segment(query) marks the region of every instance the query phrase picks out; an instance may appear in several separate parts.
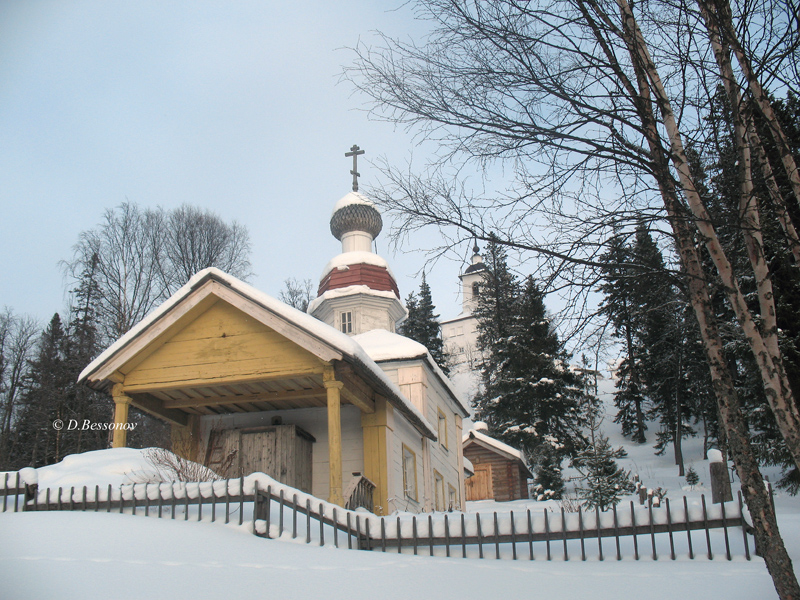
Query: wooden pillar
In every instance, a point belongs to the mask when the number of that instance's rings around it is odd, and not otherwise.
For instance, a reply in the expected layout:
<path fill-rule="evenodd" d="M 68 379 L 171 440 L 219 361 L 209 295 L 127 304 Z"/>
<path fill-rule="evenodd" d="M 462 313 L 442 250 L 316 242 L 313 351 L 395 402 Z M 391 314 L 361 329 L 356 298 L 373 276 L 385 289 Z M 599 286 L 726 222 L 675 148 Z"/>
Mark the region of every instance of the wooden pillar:
<path fill-rule="evenodd" d="M 114 448 L 119 448 L 126 447 L 127 430 L 125 428 L 128 421 L 128 415 L 131 402 L 131 398 L 124 394 L 124 389 L 122 384 L 116 383 L 112 389 L 112 395 L 115 405 L 114 421 L 115 425 L 112 446 Z"/>
<path fill-rule="evenodd" d="M 458 484 L 459 494 L 459 509 L 466 512 L 466 501 L 465 499 L 466 485 L 464 469 L 464 459 L 462 439 L 463 435 L 463 418 L 459 415 L 455 415 L 455 419 L 456 435 L 454 443 L 456 447 L 457 451 Z"/>
<path fill-rule="evenodd" d="M 383 396 L 375 396 L 375 413 L 362 413 L 361 418 L 363 437 L 363 445 L 364 475 L 376 485 L 373 495 L 374 513 L 380 515 L 389 515 L 389 489 L 388 456 L 389 439 L 393 431 L 393 408 Z"/>
<path fill-rule="evenodd" d="M 329 494 L 328 501 L 343 507 L 345 502 L 342 495 L 343 485 L 342 462 L 341 413 L 341 405 L 340 392 L 343 386 L 342 381 L 336 381 L 332 366 L 331 368 L 326 369 L 323 377 L 327 395 L 328 438 L 329 460 Z"/>

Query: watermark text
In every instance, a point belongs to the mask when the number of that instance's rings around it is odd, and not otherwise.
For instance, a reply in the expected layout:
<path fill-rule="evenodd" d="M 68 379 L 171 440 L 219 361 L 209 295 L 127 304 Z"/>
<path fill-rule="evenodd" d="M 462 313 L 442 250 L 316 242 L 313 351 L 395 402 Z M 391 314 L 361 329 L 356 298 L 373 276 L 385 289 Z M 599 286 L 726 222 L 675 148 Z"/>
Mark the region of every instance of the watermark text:
<path fill-rule="evenodd" d="M 59 418 L 53 422 L 54 429 L 58 431 L 64 430 L 69 431 L 105 431 L 120 430 L 131 431 L 135 429 L 137 424 L 128 422 L 123 423 L 109 422 L 93 422 L 88 419 L 80 421 L 75 419 L 71 419 L 65 422 Z"/>

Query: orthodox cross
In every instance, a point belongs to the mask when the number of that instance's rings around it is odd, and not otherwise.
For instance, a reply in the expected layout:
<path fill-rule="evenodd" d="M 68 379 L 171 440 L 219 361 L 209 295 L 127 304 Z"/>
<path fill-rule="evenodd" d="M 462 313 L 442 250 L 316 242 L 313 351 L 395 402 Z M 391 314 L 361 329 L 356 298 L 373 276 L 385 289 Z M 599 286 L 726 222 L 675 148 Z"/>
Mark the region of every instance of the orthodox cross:
<path fill-rule="evenodd" d="M 353 168 L 350 172 L 353 176 L 353 183 L 352 188 L 354 192 L 358 192 L 358 179 L 357 179 L 360 175 L 357 170 L 357 156 L 365 154 L 365 151 L 360 149 L 358 145 L 353 145 L 350 152 L 346 152 L 345 155 L 347 157 L 353 156 Z"/>

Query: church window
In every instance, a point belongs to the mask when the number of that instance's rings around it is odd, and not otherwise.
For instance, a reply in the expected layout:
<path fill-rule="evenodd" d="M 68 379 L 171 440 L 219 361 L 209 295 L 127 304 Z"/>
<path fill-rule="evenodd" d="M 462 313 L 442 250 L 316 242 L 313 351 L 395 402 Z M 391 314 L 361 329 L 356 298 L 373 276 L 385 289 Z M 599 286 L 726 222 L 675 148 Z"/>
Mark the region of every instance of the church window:
<path fill-rule="evenodd" d="M 474 282 L 472 285 L 472 291 L 473 297 L 477 297 L 479 295 L 480 291 L 480 286 L 479 282 Z"/>
<path fill-rule="evenodd" d="M 435 510 L 442 511 L 446 509 L 445 503 L 444 482 L 443 476 L 436 470 L 434 470 Z"/>
<path fill-rule="evenodd" d="M 402 446 L 403 458 L 402 462 L 403 470 L 403 479 L 404 493 L 406 497 L 417 502 L 417 486 L 416 463 L 416 456 L 414 452 L 405 445 Z"/>
<path fill-rule="evenodd" d="M 457 493 L 456 489 L 452 485 L 448 484 L 448 509 L 453 510 L 457 509 L 458 502 Z"/>
<path fill-rule="evenodd" d="M 438 435 L 440 444 L 444 449 L 448 449 L 447 422 L 446 415 L 440 410 L 438 410 Z"/>
<path fill-rule="evenodd" d="M 340 321 L 341 326 L 340 328 L 343 333 L 352 333 L 353 330 L 352 325 L 352 311 L 341 312 Z"/>

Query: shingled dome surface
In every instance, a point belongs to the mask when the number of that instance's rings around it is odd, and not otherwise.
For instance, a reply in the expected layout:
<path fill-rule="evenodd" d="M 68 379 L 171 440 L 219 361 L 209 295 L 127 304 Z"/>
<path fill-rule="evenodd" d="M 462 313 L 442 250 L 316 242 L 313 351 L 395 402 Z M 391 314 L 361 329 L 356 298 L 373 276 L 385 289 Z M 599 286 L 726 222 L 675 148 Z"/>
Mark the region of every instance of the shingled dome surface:
<path fill-rule="evenodd" d="M 330 221 L 331 234 L 339 241 L 344 234 L 353 231 L 363 231 L 369 233 L 374 240 L 382 230 L 382 217 L 372 202 L 362 195 L 355 192 L 351 192 L 337 203 Z"/>

